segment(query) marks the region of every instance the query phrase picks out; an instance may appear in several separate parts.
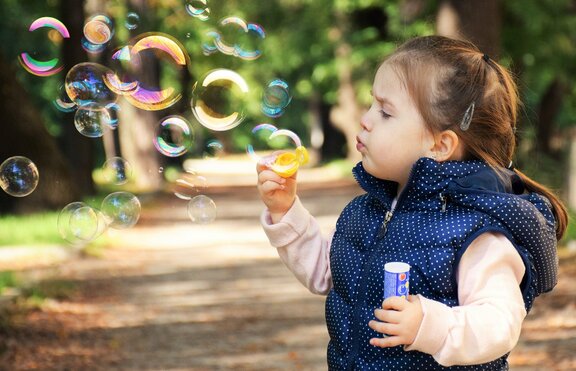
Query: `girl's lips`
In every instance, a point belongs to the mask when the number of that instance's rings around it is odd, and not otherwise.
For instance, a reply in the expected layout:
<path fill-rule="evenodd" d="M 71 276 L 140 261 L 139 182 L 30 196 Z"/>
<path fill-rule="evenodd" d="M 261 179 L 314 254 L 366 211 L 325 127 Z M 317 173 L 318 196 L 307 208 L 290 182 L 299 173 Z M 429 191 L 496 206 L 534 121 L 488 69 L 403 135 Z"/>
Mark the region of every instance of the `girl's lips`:
<path fill-rule="evenodd" d="M 359 137 L 356 137 L 357 141 L 356 147 L 357 151 L 361 152 L 365 149 L 365 145 L 362 142 Z"/>

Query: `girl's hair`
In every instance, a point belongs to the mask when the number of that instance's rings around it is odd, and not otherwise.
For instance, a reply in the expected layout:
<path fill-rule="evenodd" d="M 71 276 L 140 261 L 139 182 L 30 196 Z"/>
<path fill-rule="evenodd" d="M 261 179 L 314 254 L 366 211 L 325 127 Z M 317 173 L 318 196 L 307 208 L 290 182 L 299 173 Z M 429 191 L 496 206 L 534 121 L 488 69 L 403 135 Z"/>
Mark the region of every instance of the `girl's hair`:
<path fill-rule="evenodd" d="M 507 168 L 511 164 L 516 145 L 515 135 L 517 120 L 517 112 L 520 101 L 516 85 L 509 71 L 484 54 L 471 42 L 439 36 L 429 36 L 412 39 L 400 46 L 384 63 L 394 69 L 399 75 L 430 131 L 437 133 L 450 128 L 459 136 L 464 145 L 467 159 L 480 159 L 495 169 Z M 566 208 L 555 194 L 546 187 L 531 179 L 519 171 L 513 169 L 523 181 L 527 190 L 543 195 L 551 202 L 556 222 L 556 233 L 558 240 L 564 235 L 568 220 Z M 468 126 L 461 126 L 462 120 L 473 103 L 473 116 Z"/>

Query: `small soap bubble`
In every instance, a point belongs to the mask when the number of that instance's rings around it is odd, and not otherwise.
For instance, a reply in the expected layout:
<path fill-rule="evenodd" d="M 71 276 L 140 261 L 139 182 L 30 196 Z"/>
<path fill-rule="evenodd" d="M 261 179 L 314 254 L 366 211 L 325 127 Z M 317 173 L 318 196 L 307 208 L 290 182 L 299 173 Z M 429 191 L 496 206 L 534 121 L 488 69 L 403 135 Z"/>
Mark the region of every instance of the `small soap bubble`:
<path fill-rule="evenodd" d="M 74 65 L 68 72 L 65 81 L 65 89 L 70 99 L 79 106 L 92 104 L 104 107 L 109 104 L 115 103 L 118 96 L 107 87 L 103 80 L 103 76 L 111 71 L 103 65 L 95 63 L 88 62 Z"/>
<path fill-rule="evenodd" d="M 73 211 L 70 216 L 68 225 L 71 235 L 83 241 L 89 241 L 93 239 L 98 231 L 98 215 L 92 207 L 88 206 L 83 206 Z"/>
<path fill-rule="evenodd" d="M 112 20 L 106 15 L 99 14 L 91 17 L 86 21 L 84 25 L 83 32 L 84 36 L 90 44 L 100 45 L 108 43 L 111 39 L 114 33 L 113 24 Z"/>
<path fill-rule="evenodd" d="M 100 107 L 94 103 L 90 103 L 79 107 L 74 116 L 74 124 L 79 133 L 90 138 L 95 138 L 102 137 L 106 128 L 110 127 L 111 118 L 108 109 Z"/>
<path fill-rule="evenodd" d="M 211 130 L 220 131 L 229 130 L 237 126 L 244 120 L 245 116 L 244 112 L 249 88 L 244 78 L 234 71 L 226 69 L 216 69 L 202 76 L 199 81 L 194 84 L 192 95 L 191 106 L 193 114 L 200 124 Z"/>
<path fill-rule="evenodd" d="M 209 19 L 210 10 L 207 3 L 207 0 L 187 0 L 185 7 L 188 14 L 203 21 L 205 21 Z"/>
<path fill-rule="evenodd" d="M 261 26 L 252 23 L 248 23 L 241 18 L 234 16 L 224 18 L 220 22 L 220 27 L 221 31 L 219 37 L 214 39 L 214 44 L 220 52 L 247 60 L 254 60 L 260 57 L 262 54 L 258 47 L 258 43 L 265 38 L 265 31 Z"/>
<path fill-rule="evenodd" d="M 115 192 L 105 197 L 101 205 L 101 210 L 110 228 L 123 229 L 129 228 L 135 225 L 140 217 L 141 207 L 140 202 L 136 196 L 128 192 Z"/>
<path fill-rule="evenodd" d="M 102 52 L 106 49 L 106 44 L 97 44 L 91 43 L 84 35 L 81 39 L 81 45 L 84 50 L 88 53 L 93 54 L 98 54 Z"/>
<path fill-rule="evenodd" d="M 28 158 L 21 156 L 14 156 L 5 160 L 0 166 L 0 187 L 8 194 L 15 197 L 23 197 L 32 193 L 37 187 L 39 180 L 39 173 L 35 164 Z"/>
<path fill-rule="evenodd" d="M 206 159 L 219 159 L 223 153 L 224 152 L 224 148 L 223 144 L 219 141 L 215 139 L 208 141 L 203 152 L 203 158 Z"/>
<path fill-rule="evenodd" d="M 190 123 L 184 118 L 180 116 L 174 115 L 163 119 L 156 125 L 155 134 L 153 138 L 153 143 L 156 149 L 162 154 L 169 157 L 177 157 L 182 155 L 188 151 L 192 146 L 194 139 L 194 132 Z"/>
<path fill-rule="evenodd" d="M 191 199 L 188 204 L 187 211 L 190 218 L 192 222 L 199 224 L 207 224 L 213 222 L 217 216 L 217 212 L 216 205 L 213 200 L 209 197 L 204 195 L 198 195 Z"/>
<path fill-rule="evenodd" d="M 108 114 L 106 118 L 103 123 L 110 129 L 113 130 L 117 128 L 119 123 L 119 116 L 118 112 L 120 111 L 120 106 L 116 103 L 112 103 L 107 105 L 106 104 L 105 108 Z"/>
<path fill-rule="evenodd" d="M 284 81 L 280 79 L 276 79 L 270 82 L 269 82 L 263 94 L 261 108 L 263 113 L 270 117 L 275 118 L 279 117 L 284 113 L 284 109 L 288 106 L 292 98 L 290 93 L 288 84 Z"/>
<path fill-rule="evenodd" d="M 126 16 L 125 27 L 129 30 L 133 30 L 139 27 L 140 23 L 140 17 L 137 13 L 133 12 L 129 12 Z"/>
<path fill-rule="evenodd" d="M 52 101 L 53 106 L 58 110 L 62 112 L 67 113 L 75 111 L 77 107 L 75 103 L 71 101 L 67 94 L 65 90 L 64 84 L 61 84 L 58 90 L 58 97 Z"/>
<path fill-rule="evenodd" d="M 122 185 L 128 182 L 132 177 L 132 166 L 126 160 L 121 157 L 111 157 L 103 164 L 102 170 L 103 178 L 106 184 Z"/>
<path fill-rule="evenodd" d="M 207 178 L 195 172 L 196 171 L 189 170 L 184 173 L 180 178 L 176 180 L 175 185 L 174 192 L 175 196 L 181 199 L 186 200 L 190 200 L 196 195 L 205 191 L 208 187 L 208 183 Z"/>

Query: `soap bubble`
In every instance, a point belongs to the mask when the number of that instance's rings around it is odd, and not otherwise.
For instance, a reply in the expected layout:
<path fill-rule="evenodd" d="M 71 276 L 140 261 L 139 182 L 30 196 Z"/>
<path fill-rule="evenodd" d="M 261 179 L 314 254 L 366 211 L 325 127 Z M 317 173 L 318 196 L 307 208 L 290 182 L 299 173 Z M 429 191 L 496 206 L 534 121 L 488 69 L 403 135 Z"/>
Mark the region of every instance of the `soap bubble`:
<path fill-rule="evenodd" d="M 265 32 L 263 28 L 257 24 L 249 23 L 238 17 L 232 16 L 224 18 L 220 22 L 220 28 L 221 32 L 218 32 L 218 36 L 213 38 L 214 45 L 221 53 L 228 55 L 232 55 L 247 60 L 253 60 L 261 57 L 261 52 L 258 48 L 258 42 L 265 38 Z"/>
<path fill-rule="evenodd" d="M 224 151 L 224 147 L 222 143 L 219 141 L 214 139 L 208 141 L 203 152 L 203 158 L 206 159 L 216 159 L 220 158 L 220 157 Z"/>
<path fill-rule="evenodd" d="M 91 43 L 84 35 L 81 39 L 81 45 L 84 50 L 88 53 L 93 54 L 98 54 L 102 52 L 106 49 L 107 44 L 97 44 Z"/>
<path fill-rule="evenodd" d="M 136 224 L 140 216 L 141 207 L 140 202 L 136 196 L 128 192 L 115 192 L 105 197 L 101 205 L 101 210 L 109 226 L 116 229 L 123 229 L 132 227 Z"/>
<path fill-rule="evenodd" d="M 199 224 L 207 224 L 213 222 L 215 219 L 217 214 L 216 205 L 213 200 L 209 197 L 204 195 L 198 195 L 191 199 L 188 204 L 187 209 L 188 214 L 192 222 Z"/>
<path fill-rule="evenodd" d="M 65 84 L 65 88 L 69 98 L 79 106 L 91 104 L 97 105 L 103 107 L 111 103 L 115 103 L 118 96 L 107 87 L 103 80 L 103 76 L 111 70 L 106 67 L 96 63 L 87 62 L 78 64 L 72 67 L 66 75 Z"/>
<path fill-rule="evenodd" d="M 187 0 L 185 7 L 188 14 L 203 21 L 205 21 L 209 19 L 210 10 L 207 4 L 207 0 Z"/>
<path fill-rule="evenodd" d="M 194 132 L 189 122 L 181 116 L 173 115 L 162 119 L 158 124 L 155 130 L 155 134 L 153 139 L 153 143 L 156 149 L 165 156 L 174 157 L 180 156 L 187 152 L 192 145 L 194 140 Z"/>
<path fill-rule="evenodd" d="M 125 27 L 129 30 L 133 30 L 137 28 L 140 24 L 140 18 L 138 14 L 134 12 L 129 12 L 126 16 Z"/>
<path fill-rule="evenodd" d="M 110 41 L 114 33 L 113 22 L 109 17 L 105 15 L 100 14 L 91 17 L 86 21 L 83 30 L 84 37 L 91 43 L 96 45 L 100 45 L 105 44 Z"/>
<path fill-rule="evenodd" d="M 23 197 L 28 195 L 36 189 L 39 179 L 39 173 L 35 164 L 28 158 L 21 156 L 14 156 L 5 160 L 0 166 L 0 187 L 8 194 L 15 197 Z"/>
<path fill-rule="evenodd" d="M 181 199 L 186 200 L 191 200 L 195 196 L 205 191 L 208 187 L 208 183 L 207 178 L 203 176 L 192 170 L 188 170 L 182 174 L 180 178 L 176 180 L 175 184 L 174 191 L 175 196 Z"/>
<path fill-rule="evenodd" d="M 79 107 L 74 116 L 74 124 L 79 133 L 90 138 L 97 138 L 103 136 L 105 128 L 110 126 L 111 119 L 109 111 L 105 107 L 103 108 L 93 103 L 91 103 Z"/>
<path fill-rule="evenodd" d="M 132 52 L 132 46 L 124 46 L 114 51 L 111 57 L 110 66 L 111 67 L 103 76 L 103 81 L 110 90 L 119 95 L 129 95 L 135 92 L 139 85 L 139 83 L 135 77 L 136 71 L 141 68 L 141 59 L 139 55 Z"/>
<path fill-rule="evenodd" d="M 291 97 L 288 85 L 286 82 L 280 79 L 276 79 L 270 82 L 269 82 L 263 94 L 261 108 L 263 113 L 272 118 L 277 118 L 283 114 L 285 109 L 291 101 Z"/>
<path fill-rule="evenodd" d="M 61 71 L 64 67 L 59 64 L 59 58 L 54 58 L 44 61 L 38 60 L 34 58 L 27 52 L 23 52 L 18 57 L 19 61 L 23 68 L 33 75 L 44 77 L 53 75 Z M 65 25 L 60 21 L 51 17 L 44 17 L 37 19 L 30 25 L 29 30 L 31 32 L 41 28 L 49 28 L 61 36 L 61 38 L 70 38 L 70 35 Z M 49 39 L 53 40 L 53 38 L 49 35 Z"/>
<path fill-rule="evenodd" d="M 132 175 L 132 166 L 126 160 L 121 157 L 110 157 L 104 164 L 102 168 L 102 172 L 104 181 L 108 184 L 121 185 L 127 183 L 131 179 Z"/>
<path fill-rule="evenodd" d="M 71 101 L 67 94 L 65 90 L 64 84 L 61 84 L 58 90 L 58 97 L 52 101 L 53 106 L 58 110 L 62 112 L 67 113 L 75 111 L 77 107 L 75 103 Z"/>
<path fill-rule="evenodd" d="M 200 124 L 211 130 L 222 131 L 229 130 L 239 125 L 244 119 L 244 110 L 249 90 L 248 85 L 242 76 L 232 70 L 224 69 L 216 69 L 205 74 L 199 81 L 194 84 L 192 95 L 191 106 L 193 114 Z"/>
<path fill-rule="evenodd" d="M 103 215 L 100 210 L 93 208 L 82 202 L 72 202 L 64 207 L 59 213 L 57 221 L 57 228 L 60 235 L 63 239 L 72 244 L 81 244 L 90 241 L 99 236 L 107 229 L 107 225 Z"/>
<path fill-rule="evenodd" d="M 117 128 L 119 123 L 119 117 L 118 113 L 120 110 L 120 106 L 116 103 L 113 103 L 109 104 L 104 107 L 107 112 L 107 117 L 103 120 L 103 124 L 110 129 L 113 130 Z"/>
<path fill-rule="evenodd" d="M 184 47 L 180 42 L 170 35 L 159 33 L 145 33 L 137 37 L 132 41 L 133 45 L 130 51 L 132 58 L 140 54 L 151 55 L 155 57 L 164 69 L 165 73 L 172 71 L 173 75 L 176 76 L 189 66 L 189 57 Z M 132 81 L 139 81 L 138 87 L 132 92 L 125 96 L 126 100 L 136 107 L 146 110 L 160 110 L 165 109 L 173 105 L 182 97 L 181 88 L 176 88 L 173 86 L 167 86 L 163 89 L 158 86 L 145 86 L 142 81 L 146 80 L 135 77 Z"/>

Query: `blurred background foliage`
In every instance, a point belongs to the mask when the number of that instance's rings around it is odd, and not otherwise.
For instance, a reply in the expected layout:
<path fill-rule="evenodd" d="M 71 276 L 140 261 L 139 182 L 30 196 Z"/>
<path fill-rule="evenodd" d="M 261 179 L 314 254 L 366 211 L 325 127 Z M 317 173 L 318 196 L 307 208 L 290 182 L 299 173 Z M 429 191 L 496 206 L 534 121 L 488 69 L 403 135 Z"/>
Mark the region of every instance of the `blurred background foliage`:
<path fill-rule="evenodd" d="M 369 102 L 372 79 L 378 64 L 402 42 L 411 37 L 436 33 L 471 39 L 492 57 L 512 69 L 517 78 L 524 104 L 518 137 L 520 143 L 516 163 L 526 173 L 558 190 L 566 201 L 575 206 L 574 184 L 570 183 L 570 152 L 574 153 L 576 105 L 574 78 L 576 74 L 576 1 L 572 0 L 432 0 L 269 0 L 265 1 L 209 0 L 210 18 L 203 22 L 185 12 L 186 0 L 54 0 L 25 2 L 17 0 L 3 0 L 4 16 L 0 18 L 0 70 L 3 75 L 0 105 L 2 139 L 9 144 L 0 149 L 0 160 L 15 155 L 44 158 L 38 166 L 43 177 L 36 193 L 19 201 L 0 193 L 0 214 L 57 210 L 67 203 L 93 195 L 98 191 L 91 174 L 111 155 L 104 141 L 84 138 L 75 131 L 72 113 L 62 113 L 52 106 L 67 71 L 76 63 L 92 61 L 106 65 L 112 50 L 128 43 L 131 38 L 145 32 L 162 32 L 173 36 L 183 44 L 190 56 L 190 65 L 184 74 L 161 68 L 156 73 L 163 84 L 183 87 L 183 98 L 175 105 L 163 111 L 151 112 L 122 108 L 119 132 L 111 139 L 112 147 L 138 169 L 137 192 L 161 192 L 166 182 L 158 168 L 165 166 L 181 167 L 186 158 L 202 157 L 203 143 L 218 138 L 224 145 L 226 154 L 241 154 L 252 140 L 251 128 L 265 121 L 296 132 L 314 153 L 318 165 L 343 158 L 353 161 L 357 159 L 352 143 L 361 112 Z M 140 143 L 133 136 L 121 134 L 126 126 L 145 139 L 159 119 L 170 114 L 179 114 L 194 122 L 190 107 L 192 85 L 205 73 L 216 68 L 232 69 L 244 77 L 251 88 L 244 123 L 228 132 L 212 132 L 195 123 L 197 148 L 182 158 L 168 159 L 157 153 L 150 142 Z M 236 16 L 263 27 L 267 36 L 259 45 L 263 55 L 252 62 L 221 54 L 204 55 L 201 48 L 208 31 L 218 27 L 218 22 L 226 16 Z M 108 14 L 115 22 L 115 33 L 108 49 L 100 54 L 86 54 L 77 41 L 85 18 L 98 13 Z M 272 119 L 260 112 L 261 94 L 267 82 L 278 77 L 288 82 L 294 98 L 282 118 Z M 25 50 L 41 54 L 60 53 L 66 69 L 56 75 L 42 78 L 29 74 L 18 63 L 17 56 Z M 32 21 L 43 16 L 53 16 L 67 25 L 73 37 L 58 45 L 41 40 L 27 30 Z M 133 11 L 141 17 L 139 27 L 131 31 L 123 27 L 127 14 Z M 56 144 L 47 150 L 39 144 L 49 142 Z M 39 127 L 34 133 L 24 131 L 30 127 Z M 33 110 L 35 115 L 24 115 Z"/>

